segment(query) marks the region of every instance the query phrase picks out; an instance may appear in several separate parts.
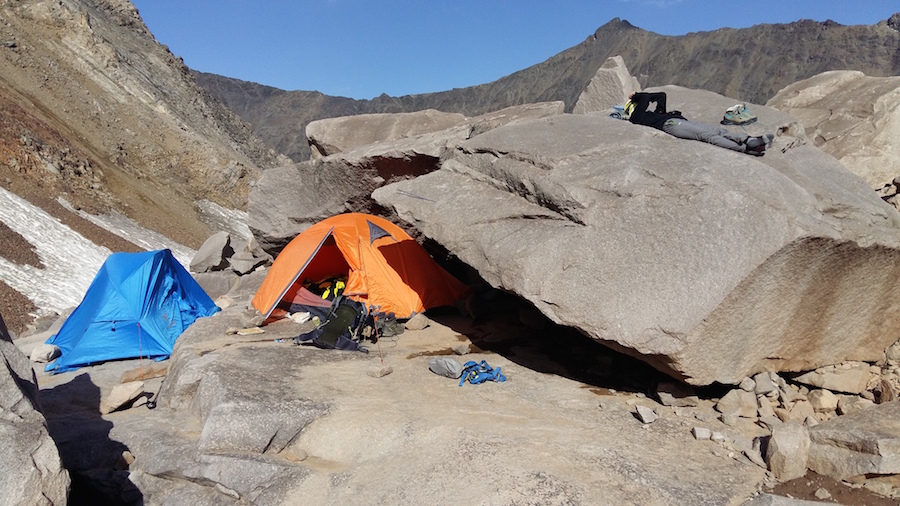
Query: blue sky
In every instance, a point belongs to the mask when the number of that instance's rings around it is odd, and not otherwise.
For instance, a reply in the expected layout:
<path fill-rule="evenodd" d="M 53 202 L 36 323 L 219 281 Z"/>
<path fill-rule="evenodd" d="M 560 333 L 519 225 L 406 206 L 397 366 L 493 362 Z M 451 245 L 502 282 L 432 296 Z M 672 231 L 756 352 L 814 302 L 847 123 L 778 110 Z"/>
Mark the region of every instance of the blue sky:
<path fill-rule="evenodd" d="M 741 28 L 763 23 L 785 23 L 801 19 L 832 20 L 844 25 L 875 24 L 900 10 L 900 1 L 888 0 L 546 0 L 132 0 L 154 36 L 193 69 L 290 90 L 317 90 L 327 94 L 367 100 L 383 93 L 393 96 L 441 91 L 487 83 L 540 62 L 585 40 L 599 27 L 616 17 L 627 20 L 637 27 L 668 36 L 728 27 Z"/>

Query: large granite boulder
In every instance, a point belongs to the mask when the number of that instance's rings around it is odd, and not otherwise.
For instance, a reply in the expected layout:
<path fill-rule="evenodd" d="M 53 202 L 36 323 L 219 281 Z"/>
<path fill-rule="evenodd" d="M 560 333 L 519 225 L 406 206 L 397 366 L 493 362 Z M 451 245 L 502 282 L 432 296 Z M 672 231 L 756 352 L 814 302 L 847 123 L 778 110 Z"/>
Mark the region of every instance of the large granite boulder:
<path fill-rule="evenodd" d="M 457 113 L 446 113 L 434 110 L 428 110 L 406 113 L 367 114 L 317 120 L 307 124 L 306 134 L 315 159 L 339 153 L 349 152 L 359 148 L 406 140 L 399 145 L 413 149 L 419 145 L 427 151 L 430 146 L 439 146 L 460 136 L 464 139 L 473 134 L 482 133 L 498 126 L 525 119 L 563 114 L 565 103 L 557 101 L 515 106 L 469 118 Z M 373 150 L 378 152 L 390 151 L 383 148 Z"/>
<path fill-rule="evenodd" d="M 519 294 L 555 322 L 576 327 L 602 342 L 643 359 L 668 374 L 692 384 L 735 383 L 762 370 L 801 371 L 847 360 L 877 360 L 898 336 L 900 286 L 895 281 L 900 275 L 900 213 L 880 200 L 867 185 L 830 156 L 810 145 L 792 117 L 768 107 L 750 106 L 760 120 L 747 128 L 780 132 L 777 141 L 764 157 L 758 158 L 697 142 L 678 139 L 656 130 L 596 114 L 558 116 L 500 127 L 462 143 L 436 172 L 379 188 L 372 196 L 474 268 L 493 286 Z M 683 110 L 692 119 L 715 123 L 734 100 L 707 92 L 665 86 L 671 109 Z"/>
<path fill-rule="evenodd" d="M 879 187 L 890 182 L 900 174 L 900 90 L 900 77 L 871 77 L 857 71 L 829 71 L 787 86 L 768 101 L 767 105 L 785 111 L 798 118 L 805 126 L 807 135 L 824 151 L 834 156 L 873 187 Z"/>
<path fill-rule="evenodd" d="M 530 119 L 563 114 L 563 102 L 548 102 L 512 107 L 472 118 L 429 111 L 416 113 L 365 115 L 316 121 L 307 126 L 310 144 L 323 146 L 319 150 L 329 155 L 305 162 L 266 171 L 250 192 L 248 206 L 249 226 L 261 247 L 272 255 L 277 254 L 291 239 L 314 223 L 340 212 L 371 212 L 370 194 L 375 188 L 388 182 L 422 175 L 437 169 L 444 154 L 469 138 L 502 125 Z"/>
<path fill-rule="evenodd" d="M 615 56 L 608 59 L 599 69 L 586 88 L 579 97 L 574 106 L 573 113 L 580 114 L 591 112 L 600 112 L 607 111 L 614 106 L 624 104 L 630 93 L 642 90 L 639 83 L 629 72 L 622 56 Z"/>
<path fill-rule="evenodd" d="M 0 453 L 0 504 L 66 505 L 70 484 L 69 474 L 63 467 L 56 444 L 49 434 L 46 420 L 40 411 L 37 382 L 30 362 L 14 344 L 4 322 L 0 316 L 0 355 L 5 366 L 0 373 L 0 438 L 3 442 Z"/>
<path fill-rule="evenodd" d="M 430 109 L 408 113 L 380 114 L 367 114 L 323 119 L 310 122 L 306 128 L 306 135 L 309 142 L 313 158 L 320 158 L 333 154 L 350 150 L 356 147 L 387 141 L 391 141 L 436 132 L 464 124 L 467 118 L 463 115 L 456 113 L 447 113 Z"/>
<path fill-rule="evenodd" d="M 251 190 L 248 199 L 248 225 L 261 248 L 274 256 L 295 236 L 310 226 L 323 219 L 339 213 L 356 210 L 349 201 L 352 195 L 366 195 L 383 183 L 383 179 L 376 178 L 374 174 L 362 171 L 341 159 L 312 160 L 265 171 Z"/>

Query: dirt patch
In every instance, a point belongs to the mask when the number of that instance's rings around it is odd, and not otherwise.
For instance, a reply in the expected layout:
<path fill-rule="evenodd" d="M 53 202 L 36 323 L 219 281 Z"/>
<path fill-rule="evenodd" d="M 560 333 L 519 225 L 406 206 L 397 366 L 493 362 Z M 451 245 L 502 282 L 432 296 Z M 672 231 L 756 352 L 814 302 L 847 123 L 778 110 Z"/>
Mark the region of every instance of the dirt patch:
<path fill-rule="evenodd" d="M 806 476 L 778 485 L 768 492 L 781 496 L 792 497 L 796 499 L 843 505 L 844 506 L 897 506 L 897 500 L 885 497 L 865 488 L 853 488 L 849 484 L 809 471 Z M 829 494 L 820 498 L 815 493 L 821 489 Z"/>
<path fill-rule="evenodd" d="M 44 268 L 33 246 L 19 234 L 8 227 L 4 223 L 0 222 L 0 243 L 3 247 L 0 251 L 0 256 L 13 263 L 20 265 L 30 265 L 39 268 Z"/>
<path fill-rule="evenodd" d="M 0 280 L 0 313 L 8 329 L 17 335 L 22 333 L 33 320 L 31 313 L 35 312 L 37 308 L 29 299 Z"/>

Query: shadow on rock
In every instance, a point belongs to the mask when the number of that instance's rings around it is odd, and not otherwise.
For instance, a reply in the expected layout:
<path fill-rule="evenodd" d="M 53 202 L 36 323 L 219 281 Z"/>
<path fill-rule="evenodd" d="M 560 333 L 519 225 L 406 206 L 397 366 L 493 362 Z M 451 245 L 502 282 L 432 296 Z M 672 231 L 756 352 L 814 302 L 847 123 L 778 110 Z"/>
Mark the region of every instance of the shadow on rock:
<path fill-rule="evenodd" d="M 669 377 L 642 361 L 614 350 L 570 327 L 558 325 L 548 319 L 528 302 L 514 295 L 497 290 L 482 290 L 469 300 L 461 310 L 471 318 L 468 325 L 460 325 L 449 311 L 429 311 L 428 316 L 468 337 L 474 347 L 471 351 L 496 353 L 519 365 L 541 373 L 558 375 L 581 383 L 600 394 L 606 394 L 610 390 L 651 394 L 660 381 L 672 381 Z"/>
<path fill-rule="evenodd" d="M 143 497 L 138 489 L 128 478 L 128 465 L 123 456 L 128 449 L 124 444 L 110 439 L 109 434 L 114 424 L 103 419 L 100 414 L 101 391 L 86 372 L 63 384 L 41 391 L 41 400 L 51 436 L 58 446 L 63 465 L 72 475 L 72 485 L 68 505 L 95 504 L 120 505 L 143 505 Z"/>

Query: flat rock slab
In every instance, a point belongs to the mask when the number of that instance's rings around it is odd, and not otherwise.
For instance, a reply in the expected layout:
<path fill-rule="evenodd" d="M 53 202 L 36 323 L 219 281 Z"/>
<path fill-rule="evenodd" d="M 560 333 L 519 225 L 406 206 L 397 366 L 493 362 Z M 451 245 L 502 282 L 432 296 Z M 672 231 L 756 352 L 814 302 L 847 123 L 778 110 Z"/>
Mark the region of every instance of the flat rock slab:
<path fill-rule="evenodd" d="M 234 307 L 193 324 L 176 343 L 157 409 L 110 413 L 109 439 L 122 442 L 136 458 L 129 471 L 147 503 L 194 504 L 236 504 L 247 500 L 260 504 L 385 504 L 465 502 L 503 504 L 589 503 L 601 496 L 613 504 L 735 504 L 752 495 L 766 471 L 717 449 L 718 443 L 694 440 L 688 429 L 666 412 L 646 428 L 634 417 L 631 393 L 599 396 L 580 382 L 547 372 L 554 367 L 549 363 L 538 371 L 518 364 L 516 357 L 475 351 L 468 358 L 501 367 L 508 381 L 460 387 L 457 380 L 436 375 L 428 369 L 429 360 L 459 344 L 460 336 L 477 331 L 472 321 L 460 316 L 431 317 L 429 327 L 372 346 L 369 355 L 276 342 L 300 328 L 289 321 L 268 326 L 265 341 L 224 334 L 241 316 Z M 517 326 L 508 325 L 491 333 L 498 342 L 517 343 Z M 378 367 L 390 367 L 394 373 L 376 379 L 366 374 Z M 540 357 L 522 350 L 522 356 Z"/>

